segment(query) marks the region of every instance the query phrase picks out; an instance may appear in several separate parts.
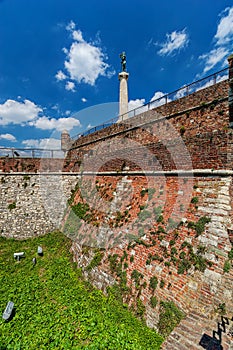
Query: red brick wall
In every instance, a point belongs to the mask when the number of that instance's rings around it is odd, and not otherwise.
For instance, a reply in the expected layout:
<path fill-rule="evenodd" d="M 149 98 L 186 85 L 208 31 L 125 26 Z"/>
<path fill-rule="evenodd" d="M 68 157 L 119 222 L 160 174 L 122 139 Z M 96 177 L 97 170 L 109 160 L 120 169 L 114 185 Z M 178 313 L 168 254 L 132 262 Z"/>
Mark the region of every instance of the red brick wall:
<path fill-rule="evenodd" d="M 122 177 L 100 176 L 93 177 L 84 176 L 80 184 L 74 203 L 88 203 L 91 209 L 89 219 L 83 222 L 74 238 L 73 250 L 75 258 L 78 262 L 82 253 L 75 247 L 76 242 L 84 247 L 97 247 L 100 227 L 107 223 L 109 228 L 105 233 L 105 251 L 103 260 L 99 269 L 114 276 L 120 284 L 119 270 L 110 271 L 109 257 L 118 254 L 117 263 L 122 262 L 122 272 L 126 271 L 129 292 L 124 294 L 124 300 L 135 307 L 136 300 L 140 297 L 146 307 L 146 317 L 155 325 L 159 306 L 154 310 L 150 305 L 151 296 L 155 295 L 158 300 L 172 300 L 184 310 L 188 312 L 195 309 L 206 313 L 210 317 L 220 303 L 226 303 L 228 309 L 232 307 L 232 299 L 228 297 L 232 290 L 231 285 L 233 277 L 233 270 L 227 273 L 223 271 L 228 252 L 232 248 L 227 230 L 231 225 L 232 205 L 230 195 L 232 190 L 231 179 L 218 177 L 213 178 L 157 177 L 153 181 L 143 176 L 128 176 L 127 179 L 131 181 L 127 186 L 117 193 L 117 182 L 122 181 Z M 179 265 L 182 260 L 182 253 L 189 260 L 193 254 L 206 259 L 205 268 L 199 270 L 193 262 L 187 271 L 179 272 Z M 206 224 L 202 233 L 198 235 L 195 229 L 190 226 L 190 222 L 196 222 L 205 216 L 211 219 L 210 223 Z M 117 211 L 110 212 L 108 203 L 113 201 L 115 191 L 119 201 Z M 162 205 L 163 222 L 158 222 L 152 210 Z M 150 287 L 150 280 L 154 275 L 158 278 L 158 285 L 154 293 Z M 137 287 L 131 275 L 136 269 L 142 276 Z M 152 214 L 144 220 L 139 216 L 143 206 Z M 184 223 L 173 228 L 169 227 L 169 217 L 178 223 Z M 153 186 L 155 191 L 149 199 L 149 193 L 142 191 Z M 139 240 L 127 239 L 128 234 L 136 236 Z M 98 280 L 98 271 L 92 276 L 92 280 Z M 157 233 L 159 226 L 164 228 L 164 232 Z M 186 242 L 190 243 L 192 251 L 189 246 L 181 246 Z M 95 185 L 97 189 L 97 195 L 92 192 Z M 177 250 L 176 254 L 171 253 L 173 248 Z M 178 261 L 173 261 L 171 257 L 175 257 Z M 193 198 L 197 198 L 194 202 Z"/>
<path fill-rule="evenodd" d="M 130 170 L 154 170 L 195 169 L 221 169 L 232 168 L 232 162 L 229 156 L 231 147 L 232 135 L 229 129 L 229 117 L 227 97 L 228 82 L 224 81 L 214 86 L 197 92 L 192 95 L 156 108 L 133 118 L 128 119 L 124 124 L 119 123 L 84 137 L 79 138 L 73 145 L 66 159 L 65 169 L 69 171 L 78 171 L 81 162 L 85 169 L 90 171 L 94 160 L 101 157 L 106 159 L 102 160 L 101 169 L 105 171 L 121 170 L 123 164 L 130 167 Z M 83 155 L 90 156 L 90 161 L 83 164 Z"/>
<path fill-rule="evenodd" d="M 36 173 L 42 171 L 49 171 L 51 172 L 56 171 L 60 171 L 63 169 L 63 165 L 64 161 L 63 159 L 35 158 L 20 158 L 2 157 L 4 158 L 0 158 L 0 169 L 3 173 L 20 172 L 26 172 Z"/>

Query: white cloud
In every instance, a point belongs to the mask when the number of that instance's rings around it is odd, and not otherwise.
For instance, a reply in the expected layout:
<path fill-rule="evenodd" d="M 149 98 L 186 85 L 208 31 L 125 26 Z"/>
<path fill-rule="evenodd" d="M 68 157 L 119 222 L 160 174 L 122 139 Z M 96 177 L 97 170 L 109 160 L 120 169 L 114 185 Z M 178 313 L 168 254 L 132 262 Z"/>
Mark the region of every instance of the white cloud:
<path fill-rule="evenodd" d="M 221 19 L 217 27 L 216 33 L 214 37 L 215 43 L 212 49 L 207 53 L 200 55 L 199 59 L 203 61 L 204 65 L 203 74 L 209 71 L 220 63 L 223 66 L 227 65 L 227 61 L 226 59 L 231 49 L 231 45 L 233 41 L 233 7 L 229 8 L 228 6 L 220 15 Z"/>
<path fill-rule="evenodd" d="M 128 104 L 129 117 L 132 117 L 139 114 L 144 112 L 148 110 L 147 106 L 144 106 L 145 102 L 145 99 L 138 99 L 134 100 L 130 100 Z"/>
<path fill-rule="evenodd" d="M 81 125 L 80 121 L 78 119 L 71 117 L 66 117 L 57 119 L 53 118 L 49 118 L 45 116 L 43 116 L 34 121 L 30 122 L 30 125 L 35 127 L 39 129 L 46 130 L 50 130 L 54 129 L 58 131 L 63 131 L 65 128 L 68 132 L 69 131 L 75 127 L 80 127 Z"/>
<path fill-rule="evenodd" d="M 142 106 L 145 104 L 145 99 L 138 99 L 134 100 L 130 100 L 128 104 L 128 111 L 130 111 Z"/>
<path fill-rule="evenodd" d="M 168 32 L 166 35 L 167 39 L 165 43 L 159 44 L 161 47 L 161 48 L 158 52 L 158 54 L 162 56 L 167 55 L 169 55 L 175 51 L 179 50 L 183 48 L 188 45 L 189 40 L 187 32 L 186 34 L 186 29 L 181 30 L 183 31 L 173 31 L 173 32 L 169 34 Z"/>
<path fill-rule="evenodd" d="M 71 20 L 67 26 L 66 25 L 66 30 L 69 31 L 73 31 L 75 29 L 75 25 L 74 21 Z"/>
<path fill-rule="evenodd" d="M 226 8 L 223 13 L 224 14 L 221 19 L 218 25 L 217 30 L 215 37 L 215 38 L 217 41 L 217 45 L 224 45 L 229 43 L 233 38 L 233 7 L 231 8 Z"/>
<path fill-rule="evenodd" d="M 83 35 L 82 37 L 82 32 L 79 30 L 74 30 L 73 33 L 73 39 L 80 42 L 84 42 Z"/>
<path fill-rule="evenodd" d="M 220 82 L 228 79 L 229 78 L 228 74 L 223 74 L 225 75 L 218 75 L 216 79 L 217 82 Z"/>
<path fill-rule="evenodd" d="M 56 104 L 50 108 L 57 111 L 59 111 L 59 106 L 60 105 Z"/>
<path fill-rule="evenodd" d="M 229 51 L 226 48 L 222 47 L 217 47 L 219 48 L 212 49 L 209 53 L 199 56 L 199 59 L 204 61 L 204 65 L 205 65 L 203 72 L 204 73 L 208 72 L 210 70 L 216 66 L 219 63 L 223 61 L 223 59 L 227 57 Z"/>
<path fill-rule="evenodd" d="M 61 80 L 70 79 L 78 83 L 84 83 L 94 86 L 96 81 L 100 76 L 104 76 L 110 78 L 116 72 L 109 72 L 110 65 L 106 63 L 107 57 L 100 46 L 100 41 L 93 42 L 89 42 L 84 39 L 81 30 L 77 30 L 74 22 L 70 21 L 66 28 L 72 34 L 73 42 L 69 49 L 63 47 L 63 52 L 65 53 L 66 57 L 64 64 L 67 74 L 64 74 L 60 69 L 56 75 L 57 80 Z M 74 91 L 74 87 L 73 82 L 68 81 L 65 86 L 66 90 Z"/>
<path fill-rule="evenodd" d="M 30 147 L 46 149 L 61 149 L 61 141 L 60 139 L 50 138 L 46 138 L 42 139 L 30 139 L 22 141 L 22 144 L 26 146 L 26 147 Z"/>
<path fill-rule="evenodd" d="M 83 97 L 82 99 L 81 97 L 81 101 L 85 103 L 86 101 L 87 103 L 87 99 Z"/>
<path fill-rule="evenodd" d="M 179 99 L 187 95 L 187 89 L 185 86 L 184 88 L 180 88 L 176 93 L 174 96 L 174 99 Z"/>
<path fill-rule="evenodd" d="M 83 82 L 87 84 L 94 85 L 96 80 L 100 76 L 107 76 L 106 70 L 110 66 L 104 62 L 104 55 L 100 48 L 94 46 L 86 42 L 74 42 L 71 47 L 68 55 L 68 59 L 65 63 L 65 66 L 68 71 L 71 78 L 79 83 Z"/>
<path fill-rule="evenodd" d="M 8 99 L 4 104 L 0 104 L 0 125 L 15 124 L 21 124 L 25 122 L 31 121 L 38 117 L 39 113 L 42 112 L 42 109 L 32 102 L 28 100 L 24 100 L 23 102 L 20 102 L 13 100 Z"/>
<path fill-rule="evenodd" d="M 58 81 L 61 81 L 66 79 L 67 77 L 60 69 L 55 76 Z"/>
<path fill-rule="evenodd" d="M 69 51 L 68 50 L 67 48 L 63 48 L 62 51 L 67 55 Z"/>
<path fill-rule="evenodd" d="M 75 92 L 75 86 L 74 82 L 70 81 L 67 81 L 65 87 L 66 90 L 69 91 Z"/>
<path fill-rule="evenodd" d="M 166 101 L 168 102 L 172 101 L 168 98 L 163 97 L 167 95 L 167 94 L 160 91 L 156 91 L 150 101 L 150 109 L 160 106 L 166 103 Z"/>
<path fill-rule="evenodd" d="M 11 135 L 13 134 L 5 133 L 7 134 L 0 134 L 0 139 L 7 140 L 7 141 L 16 142 L 16 140 L 15 136 Z"/>

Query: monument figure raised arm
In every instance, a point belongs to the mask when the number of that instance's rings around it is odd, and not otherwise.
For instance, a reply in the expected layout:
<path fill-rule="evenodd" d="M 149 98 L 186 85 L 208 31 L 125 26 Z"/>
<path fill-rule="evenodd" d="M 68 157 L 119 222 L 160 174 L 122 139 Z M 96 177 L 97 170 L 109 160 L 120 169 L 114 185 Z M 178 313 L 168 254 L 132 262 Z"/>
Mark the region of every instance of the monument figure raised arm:
<path fill-rule="evenodd" d="M 122 52 L 120 55 L 121 61 L 122 71 L 126 71 L 126 56 L 125 52 Z"/>

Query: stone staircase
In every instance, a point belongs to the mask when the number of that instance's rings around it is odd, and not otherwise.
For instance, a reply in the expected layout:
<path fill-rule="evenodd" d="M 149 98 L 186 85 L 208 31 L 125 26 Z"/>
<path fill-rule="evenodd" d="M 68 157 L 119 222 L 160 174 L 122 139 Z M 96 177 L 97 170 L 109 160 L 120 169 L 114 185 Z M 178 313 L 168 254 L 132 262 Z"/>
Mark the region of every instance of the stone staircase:
<path fill-rule="evenodd" d="M 229 318 L 224 316 L 220 316 L 216 319 L 212 320 L 209 319 L 203 315 L 193 312 L 184 319 L 181 322 L 173 331 L 167 339 L 162 345 L 162 350 L 201 350 L 205 349 L 210 350 L 233 350 L 233 317 Z"/>

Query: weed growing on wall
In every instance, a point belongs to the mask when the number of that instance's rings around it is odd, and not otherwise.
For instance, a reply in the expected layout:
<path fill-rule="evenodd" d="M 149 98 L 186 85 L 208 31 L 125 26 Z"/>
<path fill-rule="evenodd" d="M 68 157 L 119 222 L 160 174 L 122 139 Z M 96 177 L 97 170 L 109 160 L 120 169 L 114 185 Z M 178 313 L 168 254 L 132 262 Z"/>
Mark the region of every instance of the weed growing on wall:
<path fill-rule="evenodd" d="M 161 301 L 160 304 L 160 313 L 158 327 L 159 332 L 165 337 L 169 335 L 174 328 L 181 320 L 185 315 L 182 311 L 180 311 L 173 302 L 169 302 Z"/>
<path fill-rule="evenodd" d="M 15 201 L 13 202 L 8 205 L 8 208 L 11 212 L 11 210 L 16 208 L 16 202 Z"/>

